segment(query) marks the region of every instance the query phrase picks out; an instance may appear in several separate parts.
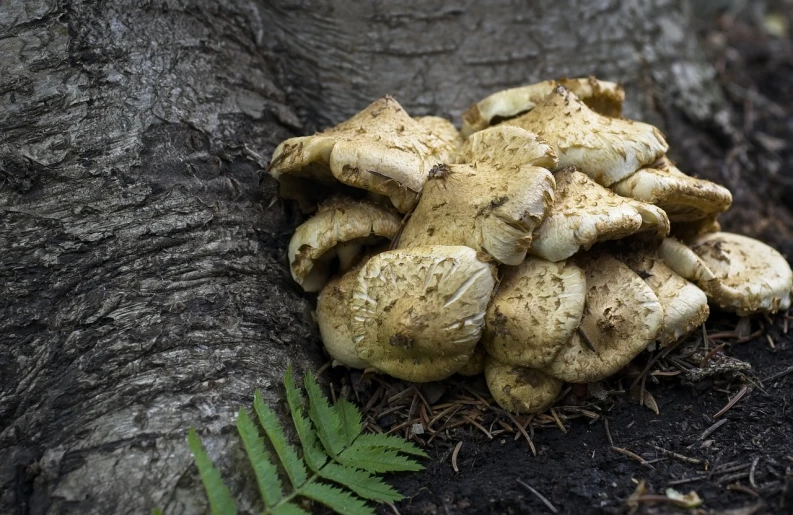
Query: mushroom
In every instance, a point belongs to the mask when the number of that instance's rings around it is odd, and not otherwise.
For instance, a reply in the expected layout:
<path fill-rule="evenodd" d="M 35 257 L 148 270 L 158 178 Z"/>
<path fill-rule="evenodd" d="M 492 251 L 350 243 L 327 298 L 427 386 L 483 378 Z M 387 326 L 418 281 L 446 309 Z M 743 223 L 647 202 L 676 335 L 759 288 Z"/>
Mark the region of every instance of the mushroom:
<path fill-rule="evenodd" d="M 650 124 L 604 116 L 593 111 L 566 88 L 559 86 L 537 104 L 535 108 L 527 113 L 502 123 L 521 127 L 542 137 L 552 145 L 559 159 L 559 167 L 575 166 L 603 186 L 609 186 L 632 175 L 640 168 L 654 162 L 666 153 L 668 146 L 661 132 Z"/>
<path fill-rule="evenodd" d="M 418 382 L 441 380 L 463 368 L 469 360 L 481 335 L 486 309 L 495 285 L 495 266 L 474 250 L 463 246 L 441 246 L 435 245 L 388 251 L 374 256 L 363 267 L 359 273 L 352 300 L 352 333 L 357 355 L 376 369 L 397 378 Z"/>
<path fill-rule="evenodd" d="M 619 258 L 641 277 L 657 296 L 664 310 L 663 329 L 658 339 L 661 346 L 666 346 L 675 342 L 692 331 L 706 321 L 709 315 L 709 309 L 705 293 L 698 287 L 674 272 L 653 252 L 640 251 Z"/>
<path fill-rule="evenodd" d="M 485 363 L 485 376 L 489 391 L 498 404 L 507 411 L 518 413 L 541 413 L 551 406 L 561 392 L 563 382 L 539 370 L 530 368 L 510 365 L 499 362 L 489 356 Z"/>
<path fill-rule="evenodd" d="M 334 258 L 338 258 L 340 271 L 343 272 L 352 266 L 364 247 L 385 239 L 393 239 L 400 229 L 402 217 L 387 207 L 367 201 L 355 201 L 350 199 L 334 197 L 322 204 L 316 214 L 297 228 L 289 243 L 288 256 L 292 278 L 308 292 L 318 291 L 324 286 L 331 274 Z"/>
<path fill-rule="evenodd" d="M 555 170 L 558 164 L 558 159 L 552 147 L 544 140 L 535 134 L 518 127 L 506 125 L 502 125 L 477 132 L 466 139 L 457 155 L 456 162 L 472 164 L 476 167 L 483 164 L 497 167 L 514 169 L 526 165 L 530 165 Z"/>
<path fill-rule="evenodd" d="M 281 143 L 274 152 L 270 167 L 271 176 L 290 185 L 290 191 L 281 191 L 281 195 L 298 194 L 299 190 L 287 178 L 304 178 L 310 181 L 332 182 L 334 178 L 342 183 L 388 197 L 399 211 L 405 213 L 414 206 L 430 169 L 437 164 L 449 161 L 456 150 L 459 137 L 456 130 L 450 122 L 437 117 L 411 118 L 393 98 L 386 96 L 374 102 L 352 118 L 324 132 L 312 136 L 292 138 Z"/>
<path fill-rule="evenodd" d="M 366 362 L 359 358 L 357 354 L 350 329 L 352 314 L 350 310 L 353 292 L 358 276 L 359 271 L 363 263 L 349 270 L 344 275 L 333 277 L 319 294 L 317 300 L 316 318 L 322 341 L 329 355 L 337 362 L 350 368 L 363 369 L 369 366 Z"/>
<path fill-rule="evenodd" d="M 600 381 L 616 373 L 656 340 L 663 330 L 664 310 L 658 298 L 649 286 L 625 264 L 606 254 L 595 257 L 582 257 L 579 264 L 585 269 L 587 288 L 584 312 L 579 328 L 562 348 L 555 358 L 543 371 L 552 376 L 570 383 L 587 383 Z"/>
<path fill-rule="evenodd" d="M 620 117 L 625 94 L 621 85 L 612 82 L 600 81 L 592 77 L 586 78 L 551 80 L 521 87 L 504 90 L 493 94 L 473 105 L 463 114 L 462 135 L 468 137 L 475 132 L 485 129 L 498 119 L 510 118 L 533 109 L 537 103 L 561 85 L 573 92 L 595 111 L 606 116 Z"/>
<path fill-rule="evenodd" d="M 588 249 L 597 242 L 623 238 L 639 232 L 651 231 L 662 237 L 669 233 L 669 223 L 665 213 L 656 206 L 620 196 L 601 186 L 585 175 L 571 167 L 554 173 L 556 181 L 556 200 L 545 219 L 535 232 L 529 252 L 533 254 L 554 262 L 566 259 L 582 249 Z"/>
<path fill-rule="evenodd" d="M 504 364 L 534 368 L 542 368 L 550 363 L 579 326 L 583 314 L 586 291 L 586 282 L 583 271 L 572 263 L 559 262 L 555 263 L 538 258 L 529 257 L 522 264 L 505 270 L 497 291 L 487 310 L 485 331 L 481 342 L 488 354 Z"/>
<path fill-rule="evenodd" d="M 485 362 L 487 355 L 482 345 L 476 345 L 474 352 L 467 362 L 457 373 L 464 376 L 476 376 L 484 372 Z"/>
<path fill-rule="evenodd" d="M 697 284 L 707 295 L 710 300 L 722 309 L 735 312 L 742 316 L 758 312 L 774 312 L 787 309 L 791 303 L 791 290 L 793 286 L 793 273 L 784 257 L 771 247 L 751 238 L 726 232 L 704 234 L 691 242 L 689 247 L 673 238 L 666 238 L 659 249 L 659 255 L 670 268 L 683 277 Z"/>
<path fill-rule="evenodd" d="M 686 175 L 679 170 L 666 156 L 611 186 L 612 190 L 620 195 L 656 205 L 665 211 L 671 222 L 690 222 L 704 219 L 727 210 L 732 202 L 732 197 L 728 189 L 709 181 L 697 179 Z"/>

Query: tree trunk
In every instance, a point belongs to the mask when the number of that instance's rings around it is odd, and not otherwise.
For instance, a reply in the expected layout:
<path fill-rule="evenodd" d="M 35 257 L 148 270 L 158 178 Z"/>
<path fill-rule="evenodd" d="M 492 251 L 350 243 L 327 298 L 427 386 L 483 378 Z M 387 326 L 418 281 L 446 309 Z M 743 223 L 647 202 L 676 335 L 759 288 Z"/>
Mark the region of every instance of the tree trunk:
<path fill-rule="evenodd" d="M 273 147 L 281 140 L 339 122 L 384 93 L 394 94 L 412 114 L 438 114 L 455 119 L 469 104 L 498 89 L 552 77 L 589 75 L 625 82 L 629 95 L 627 114 L 662 125 L 669 109 L 699 123 L 716 121 L 722 99 L 700 54 L 681 0 L 575 2 L 375 1 L 127 0 L 13 0 L 0 2 L 0 377 L 0 513 L 143 513 L 160 506 L 168 513 L 204 512 L 207 506 L 184 438 L 190 425 L 199 428 L 210 453 L 227 471 L 238 457 L 233 428 L 236 410 L 249 403 L 256 387 L 275 405 L 284 368 L 290 360 L 300 369 L 316 367 L 322 356 L 310 319 L 310 305 L 289 278 L 284 248 L 299 219 L 291 208 L 277 200 L 275 183 L 263 172 Z M 245 488 L 242 480 L 234 484 L 235 495 Z"/>

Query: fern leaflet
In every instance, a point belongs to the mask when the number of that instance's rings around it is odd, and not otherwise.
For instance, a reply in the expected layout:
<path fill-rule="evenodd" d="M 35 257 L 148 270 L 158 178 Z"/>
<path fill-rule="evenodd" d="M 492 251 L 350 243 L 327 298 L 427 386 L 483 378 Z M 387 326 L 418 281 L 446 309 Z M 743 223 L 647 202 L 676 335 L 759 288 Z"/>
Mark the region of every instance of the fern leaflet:
<path fill-rule="evenodd" d="M 275 414 L 264 402 L 259 391 L 256 390 L 254 400 L 254 408 L 256 412 L 260 423 L 264 429 L 269 440 L 286 472 L 293 487 L 297 488 L 304 484 L 307 479 L 306 469 L 293 446 L 288 444 L 283 431 Z"/>
<path fill-rule="evenodd" d="M 304 381 L 309 401 L 309 415 L 316 429 L 317 434 L 325 449 L 333 459 L 345 448 L 343 436 L 341 432 L 342 426 L 337 411 L 331 408 L 326 399 L 321 392 L 315 378 L 312 373 L 307 373 Z"/>
<path fill-rule="evenodd" d="M 271 461 L 267 450 L 259 434 L 259 430 L 251 420 L 245 409 L 240 409 L 237 420 L 237 427 L 248 457 L 253 469 L 262 498 L 266 507 L 271 507 L 277 504 L 282 498 L 282 487 L 277 468 Z"/>
<path fill-rule="evenodd" d="M 213 465 L 202 445 L 199 438 L 196 433 L 195 428 L 190 428 L 188 435 L 188 444 L 194 457 L 200 476 L 205 488 L 213 515 L 236 515 L 237 512 L 235 503 L 228 489 L 223 482 L 219 472 Z"/>

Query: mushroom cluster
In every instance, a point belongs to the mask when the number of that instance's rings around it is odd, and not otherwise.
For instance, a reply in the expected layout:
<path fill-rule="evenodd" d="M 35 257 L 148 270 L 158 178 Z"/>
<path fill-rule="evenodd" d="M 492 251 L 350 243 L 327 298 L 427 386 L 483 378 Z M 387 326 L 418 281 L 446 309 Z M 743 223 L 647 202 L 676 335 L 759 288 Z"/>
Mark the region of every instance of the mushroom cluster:
<path fill-rule="evenodd" d="M 368 368 L 413 382 L 439 381 L 454 374 L 484 374 L 493 398 L 506 410 L 522 413 L 542 412 L 555 401 L 565 383 L 596 383 L 616 373 L 647 348 L 672 345 L 707 320 L 710 305 L 742 315 L 783 310 L 790 306 L 793 274 L 784 256 L 757 240 L 721 231 L 716 217 L 731 206 L 731 193 L 722 186 L 684 174 L 666 156 L 668 145 L 658 128 L 620 117 L 624 95 L 621 85 L 589 78 L 544 82 L 493 94 L 465 111 L 461 133 L 443 117 L 411 117 L 392 97 L 380 98 L 350 120 L 316 135 L 285 140 L 275 150 L 270 167 L 284 197 L 297 200 L 303 211 L 315 214 L 297 229 L 287 251 L 293 278 L 308 292 L 318 292 L 316 315 L 324 346 L 335 361 L 352 368 Z"/>

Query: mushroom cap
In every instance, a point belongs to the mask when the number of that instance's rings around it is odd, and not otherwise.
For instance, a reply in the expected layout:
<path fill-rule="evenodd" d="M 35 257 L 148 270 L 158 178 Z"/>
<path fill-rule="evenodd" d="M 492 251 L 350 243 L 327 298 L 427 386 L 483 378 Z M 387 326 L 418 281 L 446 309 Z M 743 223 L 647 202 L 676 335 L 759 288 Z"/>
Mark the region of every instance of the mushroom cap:
<path fill-rule="evenodd" d="M 436 117 L 411 118 L 393 98 L 386 96 L 376 101 L 347 121 L 316 135 L 289 139 L 281 143 L 274 152 L 270 167 L 270 174 L 281 182 L 286 174 L 311 180 L 332 181 L 332 177 L 345 184 L 387 196 L 400 212 L 407 212 L 414 206 L 430 169 L 437 164 L 449 161 L 457 149 L 459 138 L 452 123 Z"/>
<path fill-rule="evenodd" d="M 587 290 L 584 312 L 579 329 L 563 347 L 557 356 L 543 371 L 552 376 L 571 383 L 586 383 L 600 381 L 616 373 L 657 339 L 663 329 L 664 311 L 658 298 L 649 286 L 627 266 L 613 257 L 604 254 L 596 258 L 582 259 L 587 281 Z"/>
<path fill-rule="evenodd" d="M 490 392 L 496 402 L 505 410 L 516 413 L 541 413 L 550 407 L 561 392 L 563 382 L 539 370 L 526 367 L 514 366 L 498 362 L 490 356 L 485 363 L 485 377 Z"/>
<path fill-rule="evenodd" d="M 487 310 L 485 331 L 482 343 L 488 354 L 504 364 L 534 368 L 542 368 L 550 363 L 579 326 L 583 314 L 586 291 L 586 281 L 583 270 L 571 263 L 560 262 L 554 263 L 538 258 L 529 257 L 522 264 L 505 270 L 497 291 Z"/>
<path fill-rule="evenodd" d="M 440 380 L 450 376 L 465 366 L 481 336 L 485 312 L 495 285 L 495 266 L 481 259 L 479 254 L 471 248 L 460 246 L 426 246 L 384 252 L 371 258 L 360 271 L 352 300 L 352 333 L 358 356 L 375 368 L 396 378 L 417 382 Z"/>
<path fill-rule="evenodd" d="M 484 372 L 485 362 L 487 355 L 482 345 L 477 345 L 472 355 L 466 363 L 457 373 L 463 376 L 476 376 Z"/>
<path fill-rule="evenodd" d="M 542 137 L 552 145 L 559 159 L 559 166 L 575 166 L 603 186 L 609 186 L 632 175 L 640 168 L 654 162 L 666 153 L 668 146 L 661 132 L 653 126 L 645 123 L 603 116 L 593 111 L 568 90 L 560 86 L 538 103 L 534 109 L 518 117 L 502 123 L 521 127 Z"/>
<path fill-rule="evenodd" d="M 400 236 L 399 249 L 430 245 L 465 245 L 488 254 L 499 262 L 513 265 L 522 262 L 531 243 L 533 230 L 541 223 L 553 202 L 555 185 L 553 175 L 544 168 L 529 165 L 507 167 L 483 162 L 475 164 L 444 165 L 434 169 L 425 185 L 420 201 Z"/>
<path fill-rule="evenodd" d="M 687 222 L 705 219 L 706 217 L 726 211 L 732 203 L 732 194 L 725 188 L 712 182 L 691 177 L 681 173 L 670 160 L 664 156 L 653 164 L 639 170 L 631 176 L 612 185 L 611 189 L 620 195 L 656 205 L 664 210 L 671 222 Z"/>
<path fill-rule="evenodd" d="M 463 114 L 462 135 L 467 138 L 474 133 L 490 126 L 496 118 L 509 118 L 533 109 L 537 103 L 561 85 L 573 92 L 595 111 L 606 116 L 620 117 L 625 95 L 622 86 L 612 82 L 600 81 L 592 77 L 586 78 L 551 80 L 520 87 L 504 90 L 493 94 L 473 105 Z"/>
<path fill-rule="evenodd" d="M 663 329 L 658 339 L 661 346 L 666 346 L 678 340 L 692 331 L 707 320 L 709 313 L 706 295 L 702 290 L 670 269 L 654 252 L 642 251 L 619 258 L 642 278 L 657 296 L 664 309 L 664 316 Z"/>
<path fill-rule="evenodd" d="M 402 217 L 387 207 L 375 203 L 333 197 L 321 205 L 317 213 L 297 228 L 289 244 L 288 255 L 292 277 L 306 291 L 319 291 L 325 284 L 331 274 L 331 265 L 334 258 L 339 258 L 340 267 L 342 272 L 351 266 L 360 253 L 363 246 L 372 244 L 383 238 L 393 239 L 400 229 Z"/>
<path fill-rule="evenodd" d="M 571 168 L 555 172 L 556 185 L 555 202 L 547 216 L 534 233 L 530 253 L 554 262 L 566 259 L 582 249 L 588 249 L 597 242 L 602 241 L 620 239 L 641 232 L 651 231 L 662 237 L 669 233 L 669 222 L 664 212 L 656 206 L 620 196 L 601 186 L 585 175 Z"/>
<path fill-rule="evenodd" d="M 666 238 L 659 249 L 659 255 L 670 268 L 680 275 L 698 285 L 707 295 L 710 300 L 724 310 L 733 311 L 742 316 L 758 312 L 774 312 L 790 308 L 793 285 L 793 273 L 784 257 L 771 247 L 757 240 L 745 236 L 724 232 L 705 234 L 691 242 L 689 247 L 673 238 Z"/>
<path fill-rule="evenodd" d="M 467 163 L 476 166 L 480 164 L 497 165 L 503 168 L 518 168 L 524 165 L 531 165 L 553 170 L 558 166 L 558 159 L 552 147 L 544 140 L 535 134 L 518 127 L 506 125 L 501 125 L 477 132 L 466 139 L 457 155 L 456 163 Z"/>
<path fill-rule="evenodd" d="M 358 357 L 350 329 L 352 314 L 350 309 L 353 292 L 362 264 L 349 270 L 343 275 L 332 278 L 319 294 L 317 300 L 316 318 L 323 343 L 330 356 L 336 361 L 350 368 L 364 369 L 370 365 Z"/>

